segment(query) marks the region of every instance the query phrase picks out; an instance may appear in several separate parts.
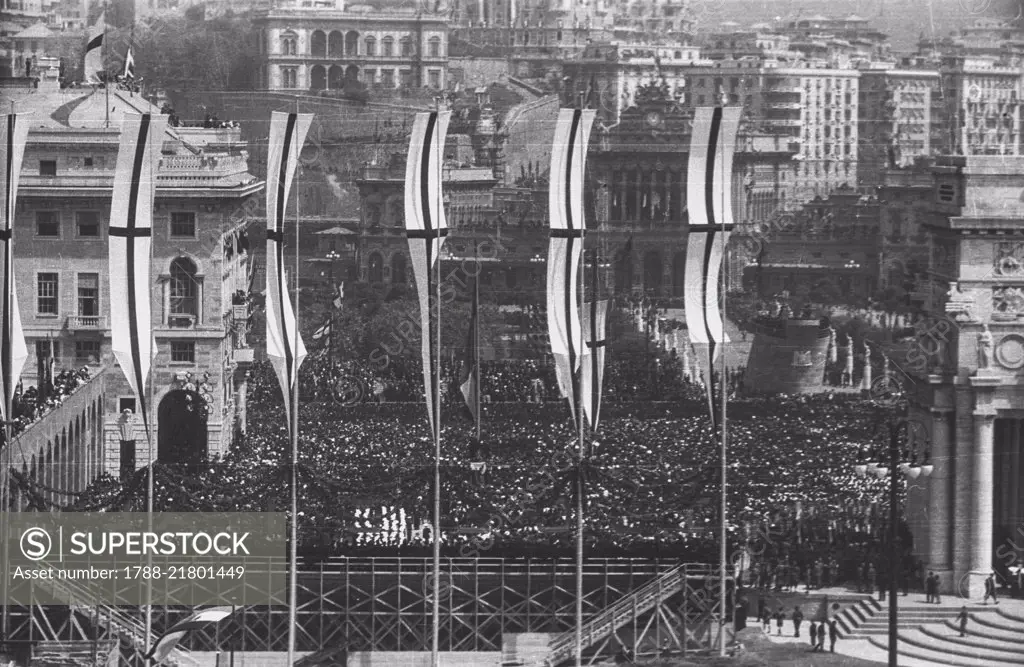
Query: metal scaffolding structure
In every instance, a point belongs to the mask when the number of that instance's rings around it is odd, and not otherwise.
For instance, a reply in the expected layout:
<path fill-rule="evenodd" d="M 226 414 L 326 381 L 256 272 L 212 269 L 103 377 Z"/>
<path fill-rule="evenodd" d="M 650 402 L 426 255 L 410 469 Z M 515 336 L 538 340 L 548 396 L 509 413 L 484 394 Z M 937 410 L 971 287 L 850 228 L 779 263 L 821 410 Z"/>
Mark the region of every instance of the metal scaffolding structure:
<path fill-rule="evenodd" d="M 432 566 L 431 558 L 339 558 L 298 572 L 297 650 L 315 652 L 343 646 L 350 651 L 429 651 L 431 644 Z M 715 589 L 720 578 L 712 566 L 640 559 L 588 559 L 584 567 L 584 613 L 588 658 L 614 652 L 626 645 L 636 656 L 667 649 L 679 652 L 712 648 L 717 640 L 719 611 Z M 503 634 L 528 633 L 572 634 L 575 620 L 575 563 L 570 559 L 442 558 L 440 639 L 442 651 L 501 651 Z M 77 608 L 41 606 L 11 608 L 13 642 L 105 640 L 114 638 L 125 617 L 141 617 L 139 607 Z M 191 631 L 182 647 L 197 651 L 285 651 L 288 642 L 288 609 L 283 599 L 280 605 L 242 606 L 234 617 L 207 631 Z M 159 634 L 188 615 L 192 607 L 153 605 L 153 631 Z"/>

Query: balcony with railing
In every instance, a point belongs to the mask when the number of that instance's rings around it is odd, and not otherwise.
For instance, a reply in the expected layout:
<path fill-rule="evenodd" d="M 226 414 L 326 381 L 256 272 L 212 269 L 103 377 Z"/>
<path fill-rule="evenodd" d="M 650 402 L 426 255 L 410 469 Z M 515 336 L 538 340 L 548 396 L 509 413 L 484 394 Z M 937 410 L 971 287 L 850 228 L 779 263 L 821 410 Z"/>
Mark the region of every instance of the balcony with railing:
<path fill-rule="evenodd" d="M 79 331 L 101 331 L 109 328 L 106 315 L 72 315 L 67 317 L 66 325 L 68 330 L 72 332 Z"/>

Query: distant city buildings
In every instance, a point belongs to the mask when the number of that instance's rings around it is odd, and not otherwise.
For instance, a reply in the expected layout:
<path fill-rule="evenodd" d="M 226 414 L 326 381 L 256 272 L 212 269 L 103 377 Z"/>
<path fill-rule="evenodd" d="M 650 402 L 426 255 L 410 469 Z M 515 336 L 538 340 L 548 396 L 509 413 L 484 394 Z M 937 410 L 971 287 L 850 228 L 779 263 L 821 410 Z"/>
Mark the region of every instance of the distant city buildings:
<path fill-rule="evenodd" d="M 277 7 L 258 14 L 254 21 L 259 31 L 261 62 L 259 70 L 259 87 L 264 89 L 318 91 L 346 89 L 347 82 L 358 82 L 372 88 L 394 89 L 399 87 L 441 89 L 446 87 L 448 48 L 447 18 L 440 14 L 416 12 L 412 9 L 393 9 L 381 12 L 365 6 L 344 8 L 303 7 Z"/>

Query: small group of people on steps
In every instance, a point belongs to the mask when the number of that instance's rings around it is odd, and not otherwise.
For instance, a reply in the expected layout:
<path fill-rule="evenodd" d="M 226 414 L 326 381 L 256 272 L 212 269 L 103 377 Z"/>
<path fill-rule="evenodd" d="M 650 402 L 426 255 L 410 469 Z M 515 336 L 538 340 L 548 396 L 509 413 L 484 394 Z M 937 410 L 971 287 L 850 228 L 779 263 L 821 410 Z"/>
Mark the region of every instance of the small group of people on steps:
<path fill-rule="evenodd" d="M 828 618 L 819 623 L 812 620 L 810 626 L 810 638 L 812 650 L 824 652 L 824 646 L 826 631 L 826 626 L 830 642 L 830 652 L 835 652 L 835 645 L 838 638 L 838 628 L 835 614 L 838 609 L 838 604 L 834 604 Z M 781 604 L 773 615 L 765 606 L 762 610 L 760 619 L 764 631 L 770 634 L 772 620 L 776 620 L 777 635 L 781 637 L 786 614 Z M 791 616 L 794 628 L 794 637 L 799 638 L 801 626 L 804 619 L 804 615 L 799 606 L 795 606 Z"/>

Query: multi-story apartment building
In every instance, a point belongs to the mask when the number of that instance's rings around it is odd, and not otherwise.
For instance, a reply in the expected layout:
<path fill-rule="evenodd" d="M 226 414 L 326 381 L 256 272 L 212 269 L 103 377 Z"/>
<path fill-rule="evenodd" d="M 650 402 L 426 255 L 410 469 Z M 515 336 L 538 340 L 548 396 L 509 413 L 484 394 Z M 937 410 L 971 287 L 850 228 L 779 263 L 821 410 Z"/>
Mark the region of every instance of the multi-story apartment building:
<path fill-rule="evenodd" d="M 764 123 L 771 132 L 799 141 L 800 151 L 797 156 L 795 198 L 807 200 L 819 195 L 823 197 L 843 186 L 853 187 L 857 184 L 858 155 L 859 71 L 847 69 L 836 69 L 805 63 L 801 67 L 766 64 L 763 70 L 762 106 Z"/>
<path fill-rule="evenodd" d="M 939 71 L 932 69 L 905 69 L 896 67 L 894 63 L 878 63 L 873 66 L 860 68 L 858 135 L 858 184 L 864 187 L 876 187 L 881 185 L 885 168 L 911 165 L 919 157 L 930 155 L 939 147 L 933 143 L 933 134 L 940 131 L 944 116 L 939 98 Z"/>
<path fill-rule="evenodd" d="M 260 52 L 263 59 L 259 76 L 260 86 L 273 90 L 322 90 L 343 89 L 349 80 L 358 81 L 371 87 L 397 88 L 402 87 L 443 89 L 446 85 L 448 47 L 447 16 L 437 13 L 418 12 L 410 7 L 377 11 L 361 5 L 347 9 L 340 3 L 334 8 L 295 6 L 279 7 L 259 13 L 255 19 L 260 35 Z"/>
<path fill-rule="evenodd" d="M 247 212 L 264 183 L 250 174 L 240 129 L 169 128 L 161 150 L 153 216 L 152 319 L 156 349 L 149 397 L 157 456 L 163 462 L 195 462 L 226 453 L 237 430 L 245 430 L 245 372 L 253 356 L 245 341 L 249 277 Z M 110 90 L 109 111 L 103 94 L 68 95 L 53 81 L 42 81 L 38 90 L 7 90 L 17 112 L 33 113 L 23 164 L 13 241 L 19 305 L 30 356 L 23 375 L 26 386 L 37 383 L 37 360 L 53 357 L 57 368 L 108 367 L 100 431 L 107 443 L 104 468 L 116 476 L 120 468 L 117 419 L 123 409 L 139 410 L 133 394 L 111 353 L 107 228 L 120 135 L 120 114 L 127 110 L 157 112 L 138 96 Z M 148 464 L 145 436 L 139 436 L 135 464 Z"/>
<path fill-rule="evenodd" d="M 1017 155 L 1022 153 L 1021 136 L 1021 66 L 1015 58 L 984 56 L 947 55 L 942 57 L 940 65 L 942 98 L 948 120 L 945 124 L 949 133 L 944 149 L 947 153 L 965 155 Z"/>

